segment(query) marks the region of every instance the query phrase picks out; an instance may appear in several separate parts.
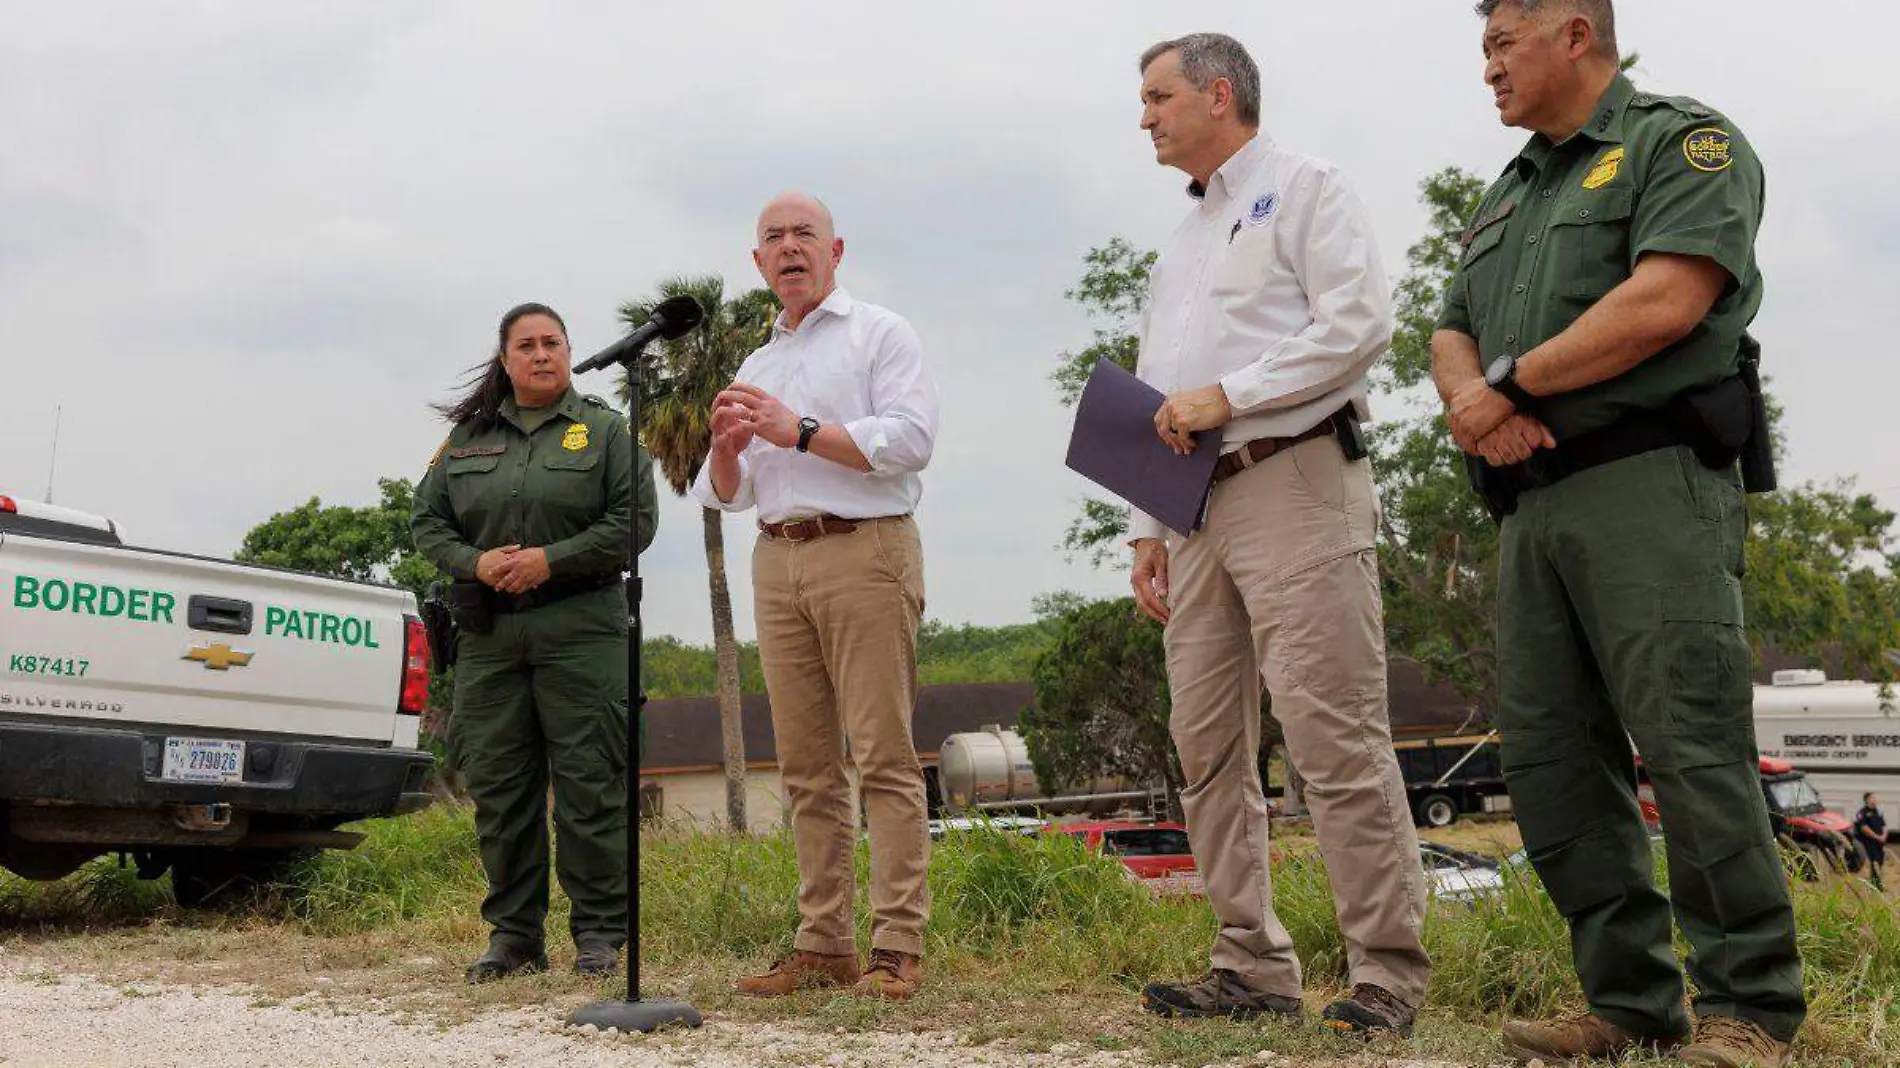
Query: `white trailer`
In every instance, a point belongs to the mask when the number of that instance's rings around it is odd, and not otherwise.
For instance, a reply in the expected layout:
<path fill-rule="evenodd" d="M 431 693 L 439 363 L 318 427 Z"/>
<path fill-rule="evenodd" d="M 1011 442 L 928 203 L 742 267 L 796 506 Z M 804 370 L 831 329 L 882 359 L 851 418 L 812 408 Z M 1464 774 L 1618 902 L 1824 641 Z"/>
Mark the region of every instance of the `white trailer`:
<path fill-rule="evenodd" d="M 1817 670 L 1776 671 L 1769 686 L 1756 686 L 1754 705 L 1758 748 L 1763 756 L 1786 760 L 1805 773 L 1826 806 L 1851 818 L 1863 805 L 1863 794 L 1877 793 L 1890 828 L 1900 825 L 1900 686 L 1883 695 L 1882 686 L 1870 682 L 1831 680 Z"/>

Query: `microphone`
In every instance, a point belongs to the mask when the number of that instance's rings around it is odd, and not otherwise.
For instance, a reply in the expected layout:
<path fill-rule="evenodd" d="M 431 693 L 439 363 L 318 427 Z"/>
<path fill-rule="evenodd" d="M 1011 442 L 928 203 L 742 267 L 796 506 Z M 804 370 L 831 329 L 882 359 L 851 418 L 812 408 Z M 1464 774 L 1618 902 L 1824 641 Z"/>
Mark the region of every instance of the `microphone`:
<path fill-rule="evenodd" d="M 678 295 L 662 301 L 652 312 L 648 320 L 623 338 L 573 368 L 572 374 L 581 374 L 606 366 L 624 362 L 655 337 L 671 340 L 679 338 L 699 325 L 703 318 L 703 309 L 692 296 Z"/>

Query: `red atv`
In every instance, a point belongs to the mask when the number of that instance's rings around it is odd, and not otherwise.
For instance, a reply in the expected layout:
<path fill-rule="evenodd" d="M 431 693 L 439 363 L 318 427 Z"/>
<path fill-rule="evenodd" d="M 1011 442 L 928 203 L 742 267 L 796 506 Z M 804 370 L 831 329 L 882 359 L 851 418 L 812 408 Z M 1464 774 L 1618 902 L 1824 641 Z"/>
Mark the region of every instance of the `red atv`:
<path fill-rule="evenodd" d="M 1776 841 L 1797 855 L 1796 871 L 1805 880 L 1816 880 L 1822 872 L 1856 873 L 1867 863 L 1865 849 L 1852 833 L 1852 822 L 1838 812 L 1828 809 L 1804 773 L 1785 760 L 1763 757 L 1759 759 L 1759 775 Z M 1661 826 L 1646 768 L 1637 760 L 1638 796 L 1644 820 L 1653 827 Z"/>

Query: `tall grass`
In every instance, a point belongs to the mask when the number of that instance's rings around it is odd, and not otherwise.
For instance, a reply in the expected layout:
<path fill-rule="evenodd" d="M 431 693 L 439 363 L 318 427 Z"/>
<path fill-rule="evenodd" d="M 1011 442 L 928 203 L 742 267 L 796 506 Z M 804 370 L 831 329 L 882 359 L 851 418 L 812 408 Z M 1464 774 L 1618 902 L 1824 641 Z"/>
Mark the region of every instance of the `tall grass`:
<path fill-rule="evenodd" d="M 1190 976 L 1204 971 L 1216 924 L 1204 901 L 1156 896 L 1129 880 L 1120 865 L 1064 835 L 1030 837 L 979 828 L 934 842 L 929 878 L 933 904 L 926 939 L 934 980 L 968 998 L 1011 1001 L 1053 994 L 1127 993 L 1153 978 Z M 301 865 L 250 904 L 251 921 L 288 924 L 318 937 L 396 930 L 459 949 L 479 944 L 485 932 L 478 913 L 484 886 L 469 809 L 440 806 L 407 818 L 363 823 L 369 838 L 354 851 L 326 853 Z M 789 834 L 740 837 L 669 826 L 645 834 L 641 885 L 643 959 L 654 968 L 726 977 L 787 951 L 796 926 L 797 861 Z M 1436 965 L 1428 999 L 1437 1018 L 1489 1024 L 1502 1015 L 1544 1015 L 1580 1007 L 1565 925 L 1531 871 L 1507 866 L 1502 890 L 1468 903 L 1433 901 L 1424 937 Z M 1804 1039 L 1809 1052 L 1855 1064 L 1889 1063 L 1885 1049 L 1900 1047 L 1900 913 L 1860 880 L 1835 879 L 1793 888 L 1812 1011 Z M 108 858 L 58 883 L 31 883 L 0 874 L 0 930 L 23 925 L 92 926 L 180 916 L 166 882 L 142 882 Z M 1346 983 L 1346 964 L 1323 860 L 1304 850 L 1274 863 L 1276 909 L 1292 935 L 1311 987 L 1325 989 Z M 857 917 L 860 945 L 869 945 L 868 848 L 859 843 Z M 556 886 L 549 940 L 560 937 L 567 903 Z"/>

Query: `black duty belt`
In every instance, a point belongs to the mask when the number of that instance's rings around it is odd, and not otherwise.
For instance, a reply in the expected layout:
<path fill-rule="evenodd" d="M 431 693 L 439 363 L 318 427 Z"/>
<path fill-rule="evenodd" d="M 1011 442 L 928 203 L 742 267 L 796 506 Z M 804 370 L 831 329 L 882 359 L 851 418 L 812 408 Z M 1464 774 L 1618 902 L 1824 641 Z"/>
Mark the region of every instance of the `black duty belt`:
<path fill-rule="evenodd" d="M 494 612 L 504 614 L 527 611 L 617 584 L 623 579 L 618 572 L 550 580 L 533 589 L 521 594 L 509 594 L 490 589 L 489 594 Z"/>
<path fill-rule="evenodd" d="M 1631 411 L 1610 424 L 1559 442 L 1556 448 L 1536 450 L 1531 459 L 1501 470 L 1519 491 L 1551 486 L 1573 475 L 1594 467 L 1662 449 L 1695 444 L 1685 427 L 1666 408 Z"/>

